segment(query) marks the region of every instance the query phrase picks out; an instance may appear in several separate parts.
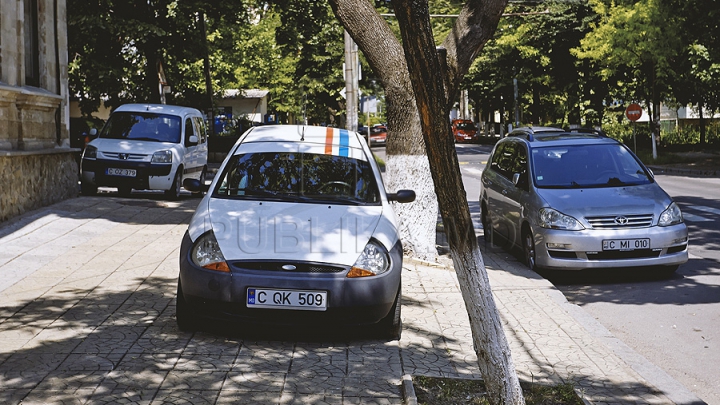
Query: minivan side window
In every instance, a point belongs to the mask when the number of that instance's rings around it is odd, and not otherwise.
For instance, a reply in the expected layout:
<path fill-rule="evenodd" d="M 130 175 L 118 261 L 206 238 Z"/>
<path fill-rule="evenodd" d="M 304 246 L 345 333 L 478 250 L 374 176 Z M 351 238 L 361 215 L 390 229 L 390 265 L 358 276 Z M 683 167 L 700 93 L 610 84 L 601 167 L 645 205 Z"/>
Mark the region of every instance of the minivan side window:
<path fill-rule="evenodd" d="M 515 144 L 507 142 L 498 145 L 493 157 L 491 164 L 491 168 L 507 179 L 512 179 L 512 171 L 514 167 Z"/>
<path fill-rule="evenodd" d="M 207 138 L 206 128 L 204 120 L 198 117 L 193 117 L 193 120 L 196 126 L 196 130 L 198 137 L 199 144 L 200 143 L 205 143 Z"/>
<path fill-rule="evenodd" d="M 193 122 L 191 118 L 187 118 L 185 122 L 185 145 L 187 146 L 191 146 L 195 144 L 190 142 L 190 137 L 195 134 Z"/>

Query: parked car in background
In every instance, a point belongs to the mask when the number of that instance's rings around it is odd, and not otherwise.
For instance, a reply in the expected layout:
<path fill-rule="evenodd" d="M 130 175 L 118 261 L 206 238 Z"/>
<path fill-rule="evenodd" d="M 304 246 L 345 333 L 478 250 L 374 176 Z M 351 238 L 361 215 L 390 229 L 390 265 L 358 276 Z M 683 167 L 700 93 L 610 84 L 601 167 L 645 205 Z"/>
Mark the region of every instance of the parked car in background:
<path fill-rule="evenodd" d="M 175 199 L 179 197 L 183 178 L 194 178 L 204 182 L 207 171 L 208 153 L 206 127 L 202 114 L 197 109 L 177 106 L 157 104 L 127 104 L 119 107 L 114 111 L 96 138 L 88 143 L 83 154 L 81 164 L 81 189 L 83 194 L 90 195 L 95 194 L 99 186 L 116 187 L 121 195 L 127 195 L 134 189 L 164 190 L 167 197 Z"/>
<path fill-rule="evenodd" d="M 383 337 L 398 339 L 401 332 L 401 274 L 403 254 L 398 228 L 399 222 L 389 202 L 409 202 L 415 199 L 415 193 L 405 189 L 393 194 L 385 192 L 380 170 L 366 141 L 357 133 L 342 129 L 311 126 L 269 125 L 250 129 L 241 136 L 223 163 L 191 220 L 181 245 L 176 314 L 178 326 L 183 330 L 194 330 L 201 326 L 201 319 L 222 321 L 233 320 L 248 325 L 277 324 L 300 328 L 316 326 L 363 325 Z M 188 179 L 183 186 L 194 191 L 204 191 L 200 181 Z"/>
<path fill-rule="evenodd" d="M 387 127 L 383 125 L 375 125 L 370 128 L 370 133 L 369 138 L 370 146 L 385 145 L 387 137 Z"/>
<path fill-rule="evenodd" d="M 452 131 L 454 138 L 455 142 L 470 142 L 475 143 L 479 142 L 479 137 L 478 130 L 476 126 L 471 120 L 461 119 L 456 119 L 452 121 Z"/>
<path fill-rule="evenodd" d="M 531 269 L 577 270 L 581 269 L 649 267 L 664 273 L 671 273 L 688 260 L 688 230 L 679 207 L 657 183 L 651 172 L 625 145 L 596 131 L 566 131 L 548 128 L 520 128 L 499 141 L 495 146 L 481 177 L 481 217 L 486 239 L 496 242 L 507 242 L 508 247 L 522 249 L 525 261 Z"/>

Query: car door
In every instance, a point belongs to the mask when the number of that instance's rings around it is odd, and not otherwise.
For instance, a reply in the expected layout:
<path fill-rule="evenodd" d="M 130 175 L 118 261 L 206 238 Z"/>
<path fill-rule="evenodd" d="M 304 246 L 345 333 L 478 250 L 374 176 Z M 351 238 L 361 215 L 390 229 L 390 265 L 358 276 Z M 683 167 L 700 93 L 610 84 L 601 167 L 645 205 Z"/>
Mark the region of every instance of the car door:
<path fill-rule="evenodd" d="M 501 142 L 496 147 L 491 158 L 490 165 L 484 178 L 483 185 L 486 195 L 488 220 L 489 220 L 494 232 L 503 237 L 507 238 L 509 234 L 508 223 L 504 217 L 506 200 L 505 195 L 511 184 L 509 177 L 510 162 L 513 148 L 510 142 Z"/>
<path fill-rule="evenodd" d="M 521 228 L 524 215 L 523 210 L 524 205 L 529 188 L 528 156 L 526 145 L 522 142 L 517 141 L 511 143 L 512 147 L 508 170 L 510 183 L 502 194 L 503 202 L 502 206 L 504 218 L 508 221 L 508 238 L 518 245 L 521 243 Z"/>
<path fill-rule="evenodd" d="M 198 168 L 198 142 L 191 142 L 189 137 L 197 136 L 194 122 L 191 117 L 185 117 L 185 132 L 184 136 L 185 154 L 184 159 L 185 165 L 184 174 L 187 176 L 194 177 Z"/>

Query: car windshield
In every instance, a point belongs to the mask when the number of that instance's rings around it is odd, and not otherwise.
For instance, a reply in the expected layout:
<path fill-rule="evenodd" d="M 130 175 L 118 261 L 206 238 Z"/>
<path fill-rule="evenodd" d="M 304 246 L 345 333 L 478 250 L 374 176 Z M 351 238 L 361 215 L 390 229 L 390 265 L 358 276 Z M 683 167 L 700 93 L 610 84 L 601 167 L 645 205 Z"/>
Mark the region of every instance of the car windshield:
<path fill-rule="evenodd" d="M 456 125 L 457 129 L 462 130 L 468 130 L 468 131 L 477 129 L 473 122 L 463 122 L 461 123 L 459 123 Z"/>
<path fill-rule="evenodd" d="M 540 188 L 558 188 L 613 187 L 653 183 L 653 179 L 628 149 L 621 145 L 615 144 L 603 144 L 601 145 L 586 145 L 536 148 L 532 149 L 532 171 L 535 183 Z"/>
<path fill-rule="evenodd" d="M 282 152 L 265 152 L 235 155 L 228 162 L 214 195 L 246 199 L 269 199 L 281 201 L 296 201 L 324 203 L 330 202 L 344 204 L 379 204 L 380 200 L 378 188 L 372 167 L 368 162 L 347 157 L 321 154 Z"/>
<path fill-rule="evenodd" d="M 170 115 L 145 112 L 114 112 L 107 123 L 103 128 L 98 137 L 102 138 L 136 140 L 179 143 L 181 139 L 181 122 L 180 117 Z"/>

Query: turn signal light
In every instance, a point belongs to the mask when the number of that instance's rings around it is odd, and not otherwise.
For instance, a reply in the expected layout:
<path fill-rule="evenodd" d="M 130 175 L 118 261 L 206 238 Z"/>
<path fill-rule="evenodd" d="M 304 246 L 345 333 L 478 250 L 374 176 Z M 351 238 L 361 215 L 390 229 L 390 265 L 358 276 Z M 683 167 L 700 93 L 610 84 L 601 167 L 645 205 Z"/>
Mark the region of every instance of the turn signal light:
<path fill-rule="evenodd" d="M 376 274 L 372 272 L 367 270 L 356 267 L 352 267 L 350 271 L 348 273 L 346 277 L 349 278 L 353 278 L 366 277 L 375 275 Z"/>
<path fill-rule="evenodd" d="M 230 273 L 230 271 L 229 267 L 227 263 L 223 261 L 224 262 L 216 262 L 207 264 L 201 267 L 211 270 Z"/>

